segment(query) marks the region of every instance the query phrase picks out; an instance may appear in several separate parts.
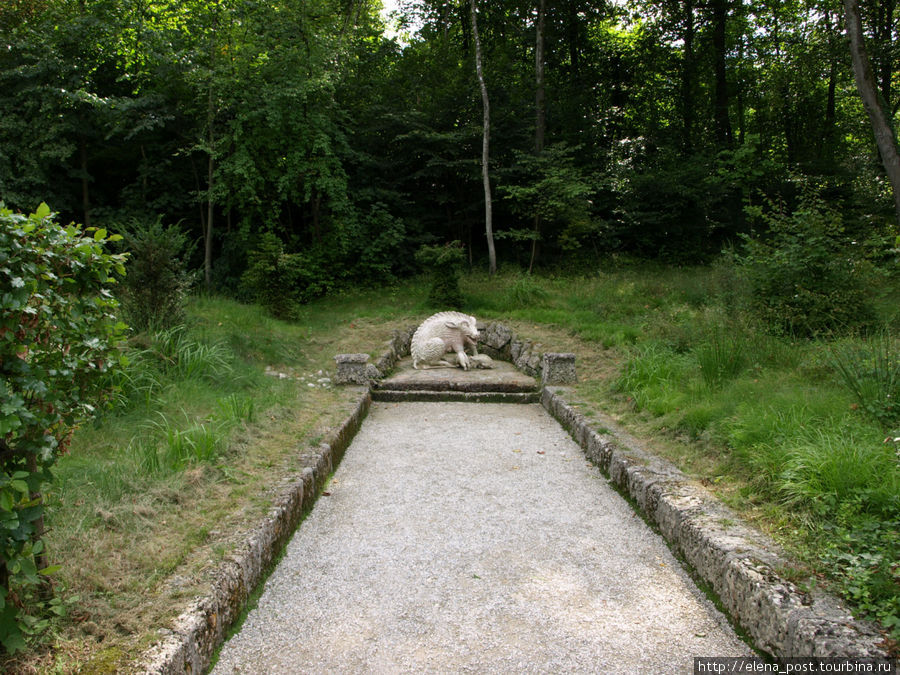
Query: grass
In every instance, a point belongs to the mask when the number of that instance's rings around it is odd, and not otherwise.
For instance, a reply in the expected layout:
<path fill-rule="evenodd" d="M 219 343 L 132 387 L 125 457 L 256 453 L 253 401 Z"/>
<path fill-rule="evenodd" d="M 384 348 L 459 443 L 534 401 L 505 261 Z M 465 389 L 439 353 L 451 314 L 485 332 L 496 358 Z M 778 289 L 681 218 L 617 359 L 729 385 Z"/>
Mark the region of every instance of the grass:
<path fill-rule="evenodd" d="M 392 302 L 390 289 L 336 297 L 306 309 L 302 321 L 289 323 L 272 320 L 259 308 L 208 296 L 191 299 L 186 326 L 131 338 L 128 368 L 110 379 L 117 389 L 103 417 L 77 431 L 69 453 L 54 466 L 55 480 L 47 489 L 47 543 L 52 562 L 62 565 L 53 584 L 68 610 L 26 655 L 0 663 L 3 672 L 121 672 L 206 585 L 204 573 L 240 542 L 240 534 L 265 515 L 273 489 L 295 471 L 296 450 L 314 444 L 347 415 L 354 395 L 337 388 L 306 385 L 320 371 L 334 371 L 334 354 L 369 350 L 379 354 L 394 328 L 407 328 L 429 312 L 407 293 Z M 267 377 L 266 369 L 289 377 Z"/>
<path fill-rule="evenodd" d="M 824 584 L 900 636 L 900 507 L 900 442 L 883 442 L 900 436 L 869 412 L 835 361 L 842 357 L 853 378 L 869 381 L 891 361 L 868 350 L 875 342 L 850 338 L 832 343 L 794 340 L 765 334 L 740 308 L 740 291 L 723 268 L 689 269 L 642 267 L 575 277 L 467 274 L 461 281 L 467 310 L 483 321 L 502 320 L 521 336 L 578 356 L 579 381 L 572 396 L 587 415 L 605 414 L 637 436 L 650 451 L 668 458 L 709 486 L 733 508 L 788 547 L 797 561 L 791 573 L 804 584 Z M 133 338 L 128 371 L 117 376 L 113 411 L 76 434 L 70 454 L 60 461 L 48 497 L 48 545 L 52 561 L 62 565 L 55 587 L 68 611 L 24 659 L 0 665 L 13 672 L 114 672 L 122 670 L 205 586 L 204 573 L 241 541 L 240 533 L 266 513 L 273 488 L 293 472 L 297 449 L 315 444 L 346 415 L 351 396 L 338 388 L 306 386 L 334 368 L 333 355 L 343 352 L 380 354 L 393 329 L 413 326 L 432 311 L 425 305 L 426 287 L 415 280 L 392 287 L 339 294 L 304 306 L 296 322 L 275 321 L 258 308 L 208 296 L 192 299 L 185 328 Z M 885 329 L 897 331 L 896 290 L 885 289 L 883 307 L 892 312 Z M 884 409 L 883 388 L 871 398 Z M 290 377 L 267 377 L 266 370 Z"/>
<path fill-rule="evenodd" d="M 582 410 L 602 410 L 637 434 L 653 452 L 665 456 L 712 488 L 724 500 L 783 544 L 795 556 L 796 574 L 806 585 L 825 584 L 863 614 L 881 622 L 895 642 L 900 641 L 900 448 L 898 341 L 898 288 L 887 284 L 880 291 L 883 331 L 877 334 L 833 340 L 802 340 L 771 335 L 743 308 L 749 304 L 726 268 L 680 269 L 650 267 L 612 271 L 582 278 L 469 278 L 465 287 L 475 313 L 515 317 L 523 332 L 560 333 L 575 341 L 581 381 L 576 390 Z"/>

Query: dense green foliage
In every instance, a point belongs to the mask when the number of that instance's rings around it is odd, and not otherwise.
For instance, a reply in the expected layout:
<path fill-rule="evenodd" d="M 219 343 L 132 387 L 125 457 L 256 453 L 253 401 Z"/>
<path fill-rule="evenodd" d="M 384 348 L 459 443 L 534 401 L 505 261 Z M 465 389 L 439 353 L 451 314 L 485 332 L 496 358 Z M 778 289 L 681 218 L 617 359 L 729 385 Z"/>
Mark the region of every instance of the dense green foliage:
<path fill-rule="evenodd" d="M 775 206 L 771 211 L 758 208 L 751 210 L 764 227 L 760 236 L 745 235 L 745 252 L 739 259 L 752 289 L 751 304 L 763 323 L 776 332 L 807 337 L 869 327 L 874 319 L 874 311 L 868 296 L 871 285 L 871 266 L 866 264 L 859 249 L 847 240 L 840 213 L 830 208 L 814 195 L 804 195 L 795 211 L 789 214 Z"/>
<path fill-rule="evenodd" d="M 116 318 L 117 302 L 110 291 L 117 275 L 124 274 L 124 256 L 106 253 L 106 242 L 116 239 L 100 229 L 88 233 L 75 226 L 61 227 L 44 203 L 30 216 L 14 214 L 0 205 L 0 275 L 3 291 L 0 300 L 0 643 L 7 652 L 24 648 L 23 636 L 39 630 L 42 623 L 23 610 L 47 569 L 37 569 L 43 547 L 41 486 L 50 478 L 50 468 L 65 450 L 75 427 L 93 412 L 102 391 L 102 374 L 119 363 L 117 347 L 126 326 Z"/>
<path fill-rule="evenodd" d="M 129 254 L 126 277 L 121 284 L 119 296 L 126 321 L 133 329 L 141 331 L 153 328 L 165 328 L 182 324 L 184 320 L 184 306 L 190 285 L 190 279 L 187 269 L 190 247 L 184 233 L 177 225 L 164 226 L 158 218 L 150 223 L 135 220 L 122 229 L 124 245 Z"/>
<path fill-rule="evenodd" d="M 136 218 L 182 223 L 190 241 L 200 241 L 192 261 L 213 288 L 240 293 L 240 280 L 265 232 L 278 237 L 290 268 L 277 283 L 301 285 L 284 291 L 302 301 L 341 284 L 390 278 L 415 271 L 414 253 L 421 245 L 460 240 L 476 265 L 486 256 L 479 164 L 482 121 L 467 6 L 446 0 L 407 0 L 397 20 L 417 32 L 390 40 L 374 0 L 283 0 L 258 4 L 227 0 L 18 0 L 0 7 L 0 196 L 14 209 L 47 200 L 67 218 L 104 226 Z M 682 262 L 706 260 L 749 229 L 743 206 L 765 199 L 783 202 L 788 213 L 798 204 L 791 176 L 811 177 L 828 186 L 827 201 L 841 215 L 847 237 L 861 243 L 882 237 L 892 222 L 891 199 L 851 74 L 840 5 L 836 0 L 776 3 L 633 1 L 626 3 L 563 0 L 546 3 L 544 97 L 547 139 L 535 150 L 535 4 L 518 0 L 480 7 L 485 76 L 492 100 L 492 179 L 497 189 L 494 219 L 500 264 L 592 268 L 612 252 Z M 880 92 L 887 109 L 896 111 L 897 7 L 893 0 L 863 2 L 863 19 Z"/>

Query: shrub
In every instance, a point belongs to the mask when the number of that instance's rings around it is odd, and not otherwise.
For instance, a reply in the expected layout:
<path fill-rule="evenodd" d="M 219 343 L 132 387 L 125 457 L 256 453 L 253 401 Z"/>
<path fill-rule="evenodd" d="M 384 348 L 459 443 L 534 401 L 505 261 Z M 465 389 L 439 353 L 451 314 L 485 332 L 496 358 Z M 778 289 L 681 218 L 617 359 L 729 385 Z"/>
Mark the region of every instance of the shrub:
<path fill-rule="evenodd" d="M 334 278 L 326 272 L 328 264 L 316 251 L 289 253 L 285 252 L 283 243 L 275 234 L 267 232 L 259 236 L 256 248 L 248 255 L 248 267 L 242 277 L 242 283 L 255 298 L 257 302 L 265 307 L 275 316 L 281 318 L 295 318 L 300 305 L 326 293 L 333 288 Z"/>
<path fill-rule="evenodd" d="M 790 214 L 770 203 L 770 210 L 748 208 L 748 215 L 768 226 L 764 236 L 744 236 L 745 252 L 738 259 L 749 281 L 753 293 L 751 303 L 752 307 L 769 328 L 775 332 L 806 337 L 831 333 L 867 325 L 874 319 L 874 312 L 867 293 L 868 276 L 864 265 L 845 238 L 841 215 L 830 208 L 808 190 L 802 197 L 798 208 Z"/>
<path fill-rule="evenodd" d="M 158 217 L 154 222 L 134 220 L 123 228 L 124 243 L 131 256 L 127 266 L 128 273 L 123 283 L 119 294 L 126 319 L 132 327 L 138 330 L 161 329 L 180 324 L 184 321 L 184 310 L 186 295 L 190 285 L 190 278 L 187 271 L 187 262 L 191 249 L 186 236 L 177 225 L 164 226 Z"/>
<path fill-rule="evenodd" d="M 463 300 L 459 282 L 460 268 L 464 259 L 464 249 L 457 240 L 441 246 L 433 246 L 423 245 L 416 253 L 416 261 L 430 271 L 431 281 L 431 286 L 428 297 L 428 305 L 439 309 L 458 310 L 462 308 Z"/>
<path fill-rule="evenodd" d="M 25 648 L 25 638 L 39 631 L 45 624 L 25 608 L 41 605 L 34 600 L 43 571 L 43 504 L 39 493 L 58 455 L 66 450 L 73 429 L 91 415 L 102 392 L 101 375 L 118 364 L 117 347 L 127 327 L 115 317 L 118 305 L 111 292 L 116 275 L 125 275 L 124 256 L 106 253 L 106 243 L 120 239 L 101 229 L 58 225 L 46 204 L 42 204 L 33 215 L 14 214 L 0 205 L 0 287 L 6 289 L 0 296 L 0 477 L 0 643 L 7 653 Z"/>

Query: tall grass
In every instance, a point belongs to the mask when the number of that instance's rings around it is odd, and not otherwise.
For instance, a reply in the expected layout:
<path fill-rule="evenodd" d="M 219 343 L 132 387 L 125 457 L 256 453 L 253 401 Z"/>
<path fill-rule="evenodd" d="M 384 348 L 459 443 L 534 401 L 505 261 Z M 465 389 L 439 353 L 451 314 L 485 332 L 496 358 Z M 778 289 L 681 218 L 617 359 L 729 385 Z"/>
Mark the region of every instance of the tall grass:
<path fill-rule="evenodd" d="M 809 565 L 827 575 L 836 590 L 893 631 L 894 639 L 900 639 L 900 580 L 895 562 L 900 549 L 900 456 L 895 442 L 885 442 L 886 432 L 900 427 L 900 353 L 896 339 L 886 331 L 866 338 L 846 337 L 837 342 L 776 337 L 740 311 L 722 304 L 727 295 L 712 295 L 703 302 L 682 293 L 659 294 L 653 282 L 627 281 L 625 296 L 657 297 L 662 303 L 641 317 L 645 332 L 626 352 L 625 364 L 613 387 L 632 409 L 653 420 L 657 429 L 705 441 L 698 453 L 716 453 L 718 473 L 729 474 L 746 485 L 748 498 L 793 523 L 791 544 Z M 746 306 L 733 287 L 729 292 L 734 307 Z"/>
<path fill-rule="evenodd" d="M 864 505 L 867 512 L 874 514 L 889 514 L 897 505 L 897 497 L 900 492 L 900 475 L 892 449 L 871 436 L 861 436 L 853 430 L 835 433 L 832 429 L 812 430 L 790 450 L 779 475 L 779 487 L 787 504 L 809 507 L 816 514 L 837 504 L 855 501 Z"/>
<path fill-rule="evenodd" d="M 141 465 L 148 468 L 151 472 L 163 470 L 177 471 L 190 464 L 214 461 L 222 455 L 227 447 L 229 425 L 220 421 L 193 422 L 188 419 L 186 425 L 177 426 L 165 416 L 161 417 L 148 425 L 147 432 L 156 442 L 139 441 L 137 446 L 143 454 Z"/>
<path fill-rule="evenodd" d="M 218 382 L 231 374 L 233 356 L 221 342 L 206 343 L 198 340 L 188 333 L 185 326 L 181 325 L 156 333 L 153 337 L 150 352 L 158 359 L 163 372 L 175 379 L 186 380 L 202 378 Z"/>
<path fill-rule="evenodd" d="M 887 331 L 882 331 L 863 340 L 846 341 L 842 344 L 834 347 L 831 352 L 831 361 L 842 382 L 853 395 L 861 409 L 884 427 L 888 429 L 900 426 L 900 342 Z"/>
<path fill-rule="evenodd" d="M 718 388 L 722 383 L 739 375 L 745 368 L 748 362 L 747 343 L 743 335 L 739 332 L 729 331 L 719 325 L 714 325 L 710 331 L 708 337 L 694 348 L 694 355 L 698 363 L 700 375 L 706 386 L 712 389 Z"/>

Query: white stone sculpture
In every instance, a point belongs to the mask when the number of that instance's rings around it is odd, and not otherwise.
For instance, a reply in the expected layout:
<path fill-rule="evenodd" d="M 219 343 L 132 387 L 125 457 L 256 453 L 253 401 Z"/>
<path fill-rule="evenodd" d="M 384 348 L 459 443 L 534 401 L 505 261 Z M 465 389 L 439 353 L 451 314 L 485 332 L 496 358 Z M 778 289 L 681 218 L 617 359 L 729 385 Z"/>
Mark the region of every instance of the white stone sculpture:
<path fill-rule="evenodd" d="M 467 347 L 471 347 L 473 356 L 477 356 L 477 340 L 479 336 L 475 317 L 456 312 L 440 312 L 426 319 L 417 329 L 413 335 L 410 348 L 414 368 L 455 367 L 457 362 L 465 371 L 470 367 L 470 359 L 466 352 Z M 451 363 L 443 358 L 449 351 L 455 354 L 455 363 Z"/>

